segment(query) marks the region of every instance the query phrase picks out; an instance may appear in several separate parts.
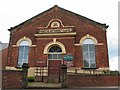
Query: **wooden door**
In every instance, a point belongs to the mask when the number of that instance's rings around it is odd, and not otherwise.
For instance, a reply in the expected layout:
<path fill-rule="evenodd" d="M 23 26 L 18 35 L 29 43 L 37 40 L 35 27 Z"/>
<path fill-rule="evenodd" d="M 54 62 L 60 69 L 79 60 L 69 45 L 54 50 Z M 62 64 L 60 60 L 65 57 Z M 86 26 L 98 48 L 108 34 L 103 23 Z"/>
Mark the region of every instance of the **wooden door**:
<path fill-rule="evenodd" d="M 51 80 L 55 81 L 55 80 L 59 82 L 60 80 L 60 72 L 61 60 L 47 60 L 49 61 L 48 64 L 48 74 L 51 79 Z"/>

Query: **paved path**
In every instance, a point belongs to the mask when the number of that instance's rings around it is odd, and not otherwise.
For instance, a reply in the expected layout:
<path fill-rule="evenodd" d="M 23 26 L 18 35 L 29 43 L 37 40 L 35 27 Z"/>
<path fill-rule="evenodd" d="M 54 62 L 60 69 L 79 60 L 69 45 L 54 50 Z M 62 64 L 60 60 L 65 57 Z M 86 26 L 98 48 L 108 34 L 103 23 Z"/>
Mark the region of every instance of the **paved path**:
<path fill-rule="evenodd" d="M 27 89 L 34 90 L 38 89 L 36 90 L 120 90 L 120 88 L 116 86 L 110 87 L 83 87 L 77 88 L 67 89 L 69 88 L 63 89 L 61 88 L 61 84 L 59 83 L 48 83 L 38 82 L 34 82 L 32 83 L 28 83 L 28 88 Z"/>
<path fill-rule="evenodd" d="M 69 89 L 71 88 L 63 88 L 65 89 L 61 88 L 61 84 L 59 83 L 48 83 L 38 82 L 34 82 L 32 83 L 28 83 L 28 87 L 25 89 L 15 89 L 16 90 L 26 90 L 26 89 L 29 90 L 120 90 L 120 87 L 116 86 L 110 87 L 85 87 L 73 88 Z M 1 89 L 4 90 L 15 90 L 13 89 Z"/>
<path fill-rule="evenodd" d="M 32 82 L 27 84 L 29 85 L 26 87 L 31 88 L 61 88 L 61 84 L 59 83 L 49 83 L 37 82 Z"/>
<path fill-rule="evenodd" d="M 37 88 L 39 89 L 35 88 L 37 89 L 29 89 L 32 90 L 120 90 L 120 89 L 116 88 L 84 88 L 72 89 L 47 89 L 41 88 L 43 89 Z"/>

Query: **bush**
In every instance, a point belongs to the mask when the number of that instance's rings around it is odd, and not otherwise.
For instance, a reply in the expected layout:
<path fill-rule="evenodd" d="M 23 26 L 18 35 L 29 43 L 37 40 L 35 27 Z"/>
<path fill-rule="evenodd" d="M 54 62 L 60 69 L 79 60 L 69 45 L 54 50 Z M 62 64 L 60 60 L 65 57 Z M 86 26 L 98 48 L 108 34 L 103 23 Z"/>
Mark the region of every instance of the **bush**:
<path fill-rule="evenodd" d="M 35 77 L 31 77 L 33 76 L 29 77 L 28 78 L 29 83 L 30 82 L 34 82 L 35 81 Z"/>
<path fill-rule="evenodd" d="M 110 74 L 113 75 L 119 75 L 119 71 L 110 71 Z"/>

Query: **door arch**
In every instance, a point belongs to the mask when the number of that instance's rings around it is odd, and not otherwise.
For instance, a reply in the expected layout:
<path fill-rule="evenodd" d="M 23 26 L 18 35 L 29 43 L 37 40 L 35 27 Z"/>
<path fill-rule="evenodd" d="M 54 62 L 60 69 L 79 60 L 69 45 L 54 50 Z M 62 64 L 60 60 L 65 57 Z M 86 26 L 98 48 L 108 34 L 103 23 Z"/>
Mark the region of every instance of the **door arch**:
<path fill-rule="evenodd" d="M 48 51 L 48 60 L 62 60 L 62 51 L 61 47 L 58 46 L 58 45 L 54 45 L 50 47 Z"/>

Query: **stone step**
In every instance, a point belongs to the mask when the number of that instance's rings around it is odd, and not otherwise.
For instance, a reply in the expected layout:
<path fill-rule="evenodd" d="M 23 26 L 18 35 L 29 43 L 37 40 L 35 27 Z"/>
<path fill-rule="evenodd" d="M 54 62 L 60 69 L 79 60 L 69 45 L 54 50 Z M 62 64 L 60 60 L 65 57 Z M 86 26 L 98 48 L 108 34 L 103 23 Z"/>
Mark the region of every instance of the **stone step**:
<path fill-rule="evenodd" d="M 50 83 L 38 82 L 29 82 L 27 87 L 25 88 L 30 89 L 35 89 L 44 88 L 48 89 L 46 88 L 50 88 L 53 89 L 51 88 L 55 89 L 53 88 L 57 89 L 61 88 L 61 83 Z"/>

